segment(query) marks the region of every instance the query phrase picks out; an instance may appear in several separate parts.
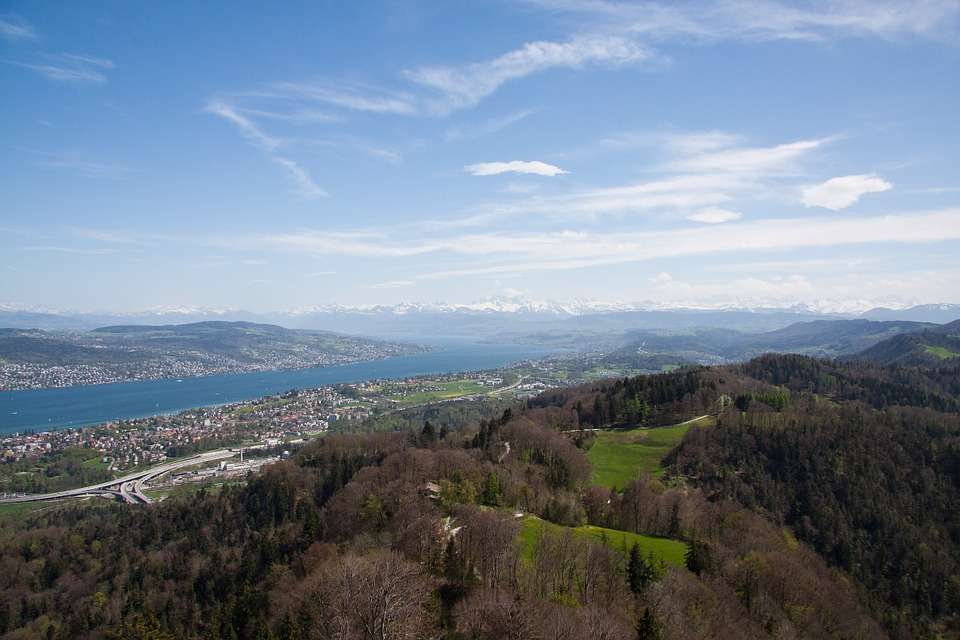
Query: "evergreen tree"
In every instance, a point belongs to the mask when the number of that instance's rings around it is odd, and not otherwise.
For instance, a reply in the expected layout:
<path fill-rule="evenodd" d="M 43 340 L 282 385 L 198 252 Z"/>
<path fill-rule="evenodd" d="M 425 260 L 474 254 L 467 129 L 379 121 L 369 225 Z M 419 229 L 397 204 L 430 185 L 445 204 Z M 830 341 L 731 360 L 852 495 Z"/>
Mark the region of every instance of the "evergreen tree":
<path fill-rule="evenodd" d="M 488 506 L 499 506 L 501 495 L 500 483 L 497 475 L 492 472 L 486 478 L 481 494 L 481 503 Z"/>
<path fill-rule="evenodd" d="M 699 575 L 709 567 L 710 561 L 708 544 L 698 539 L 694 539 L 690 543 L 685 555 L 685 564 L 687 569 L 694 573 Z"/>
<path fill-rule="evenodd" d="M 434 428 L 428 419 L 424 424 L 421 434 L 422 438 L 425 443 L 433 443 L 436 439 L 436 433 Z"/>
<path fill-rule="evenodd" d="M 660 624 L 649 607 L 645 607 L 637 625 L 637 640 L 660 640 L 661 636 Z"/>

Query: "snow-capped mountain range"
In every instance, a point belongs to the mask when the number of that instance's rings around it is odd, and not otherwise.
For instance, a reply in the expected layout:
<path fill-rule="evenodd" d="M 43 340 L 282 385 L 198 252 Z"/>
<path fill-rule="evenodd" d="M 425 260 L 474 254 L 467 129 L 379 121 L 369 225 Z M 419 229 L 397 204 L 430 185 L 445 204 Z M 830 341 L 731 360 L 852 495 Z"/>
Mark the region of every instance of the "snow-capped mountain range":
<path fill-rule="evenodd" d="M 128 312 L 82 312 L 0 305 L 0 327 L 58 330 L 86 330 L 105 325 L 126 324 L 176 324 L 205 321 L 247 321 L 275 324 L 291 328 L 325 330 L 353 334 L 414 340 L 443 336 L 476 340 L 507 339 L 536 334 L 581 333 L 587 334 L 620 333 L 637 329 L 665 329 L 718 328 L 758 331 L 776 330 L 793 323 L 821 319 L 905 320 L 944 323 L 960 318 L 960 304 L 937 304 L 878 307 L 867 301 L 836 303 L 832 301 L 809 302 L 786 307 L 765 304 L 721 305 L 682 305 L 651 302 L 614 302 L 590 300 L 555 301 L 533 300 L 517 297 L 494 297 L 471 303 L 409 303 L 365 306 L 319 305 L 277 312 L 251 312 L 240 309 L 220 309 L 184 306 L 151 308 Z"/>

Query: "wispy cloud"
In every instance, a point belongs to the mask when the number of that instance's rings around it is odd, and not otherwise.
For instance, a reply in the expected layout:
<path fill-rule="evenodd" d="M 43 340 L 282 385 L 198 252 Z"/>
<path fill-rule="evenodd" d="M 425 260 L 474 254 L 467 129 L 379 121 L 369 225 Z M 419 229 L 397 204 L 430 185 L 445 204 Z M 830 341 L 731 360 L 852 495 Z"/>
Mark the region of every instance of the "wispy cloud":
<path fill-rule="evenodd" d="M 296 161 L 280 156 L 272 156 L 272 160 L 279 165 L 287 170 L 297 187 L 296 193 L 306 199 L 315 199 L 329 196 L 328 192 L 317 184 L 306 170 L 301 167 Z"/>
<path fill-rule="evenodd" d="M 873 174 L 863 174 L 831 178 L 823 183 L 806 187 L 802 191 L 801 200 L 806 207 L 821 207 L 833 210 L 838 210 L 846 208 L 857 202 L 862 195 L 886 191 L 892 188 L 892 184 Z"/>
<path fill-rule="evenodd" d="M 362 149 L 370 156 L 385 161 L 392 164 L 399 164 L 403 162 L 403 153 L 380 147 L 367 146 Z"/>
<path fill-rule="evenodd" d="M 295 98 L 323 103 L 349 110 L 386 114 L 413 115 L 418 111 L 412 99 L 408 94 L 390 92 L 368 87 L 335 87 L 325 83 L 315 82 L 281 82 L 273 84 L 271 88 L 274 97 L 285 99 Z"/>
<path fill-rule="evenodd" d="M 32 63 L 13 60 L 6 60 L 7 63 L 32 70 L 52 80 L 65 82 L 102 84 L 106 82 L 107 78 L 104 72 L 115 67 L 114 63 L 110 60 L 83 55 L 63 53 L 59 54 L 43 54 L 41 62 Z"/>
<path fill-rule="evenodd" d="M 581 37 L 565 42 L 536 41 L 525 44 L 520 48 L 486 61 L 459 66 L 425 66 L 406 71 L 405 76 L 412 81 L 439 93 L 440 97 L 430 101 L 430 110 L 441 115 L 460 109 L 471 107 L 494 92 L 504 83 L 553 68 L 576 68 L 591 64 L 623 65 L 644 62 L 652 57 L 651 52 L 641 44 L 625 38 L 624 37 Z"/>
<path fill-rule="evenodd" d="M 27 40 L 32 40 L 37 38 L 36 34 L 33 29 L 26 21 L 9 19 L 0 19 L 0 38 L 10 41 Z"/>
<path fill-rule="evenodd" d="M 126 177 L 132 172 L 130 168 L 122 165 L 95 161 L 85 158 L 74 152 L 67 152 L 53 153 L 30 150 L 28 152 L 37 158 L 36 163 L 41 166 L 50 168 L 70 170 L 86 177 L 118 180 Z"/>
<path fill-rule="evenodd" d="M 282 145 L 283 141 L 268 134 L 232 105 L 223 101 L 217 100 L 207 104 L 206 111 L 222 118 L 235 125 L 242 136 L 256 146 L 263 150 L 274 163 L 284 168 L 296 186 L 295 193 L 306 199 L 314 199 L 329 196 L 328 192 L 317 184 L 309 173 L 297 161 L 277 154 L 276 149 Z"/>
<path fill-rule="evenodd" d="M 651 40 L 685 38 L 689 40 L 808 40 L 815 41 L 846 37 L 878 37 L 888 39 L 907 37 L 941 37 L 956 31 L 960 6 L 954 0 L 932 0 L 918 3 L 907 0 L 883 0 L 879 1 L 847 0 L 842 1 L 816 0 L 800 4 L 763 0 L 739 0 L 699 1 L 680 3 L 646 2 L 615 2 L 603 0 L 527 0 L 552 11 L 574 13 L 590 24 L 616 31 L 633 33 Z"/>
<path fill-rule="evenodd" d="M 522 121 L 536 113 L 537 109 L 526 109 L 478 123 L 456 126 L 448 129 L 445 136 L 447 141 L 468 140 L 477 138 L 498 132 Z"/>
<path fill-rule="evenodd" d="M 576 266 L 733 251 L 763 251 L 803 247 L 819 247 L 886 242 L 901 243 L 933 242 L 960 238 L 960 208 L 937 211 L 851 218 L 830 217 L 765 219 L 730 223 L 714 227 L 692 226 L 656 231 L 589 232 L 569 230 L 549 232 L 518 232 L 459 234 L 427 238 L 402 238 L 363 231 L 337 232 L 311 230 L 210 239 L 212 245 L 237 249 L 293 251 L 319 255 L 348 255 L 360 257 L 401 258 L 441 252 L 469 256 L 522 256 L 536 262 L 522 268 L 511 265 L 495 265 L 492 272 L 550 268 L 536 264 L 557 265 L 551 268 L 571 268 Z"/>
<path fill-rule="evenodd" d="M 37 252 L 47 252 L 68 254 L 92 256 L 93 255 L 112 255 L 118 253 L 118 250 L 105 248 L 95 249 L 80 248 L 74 247 L 52 246 L 27 246 L 21 248 L 22 251 Z"/>
<path fill-rule="evenodd" d="M 724 148 L 713 147 L 713 150 L 694 153 L 670 162 L 665 167 L 670 170 L 688 172 L 728 172 L 748 174 L 768 174 L 774 172 L 792 171 L 797 160 L 828 143 L 832 139 L 825 139 L 804 140 L 767 147 L 746 148 L 742 147 Z"/>
<path fill-rule="evenodd" d="M 738 220 L 742 218 L 742 213 L 717 207 L 707 207 L 687 216 L 688 220 L 710 224 L 718 224 Z"/>
<path fill-rule="evenodd" d="M 433 279 L 466 276 L 576 269 L 665 258 L 717 253 L 783 250 L 810 247 L 828 247 L 876 243 L 926 243 L 960 239 L 960 208 L 932 212 L 899 214 L 849 219 L 826 218 L 808 219 L 772 219 L 710 227 L 687 228 L 653 232 L 617 233 L 576 233 L 468 236 L 447 244 L 449 250 L 479 254 L 517 254 L 526 256 L 526 261 L 495 264 L 424 273 L 417 279 Z"/>
<path fill-rule="evenodd" d="M 305 124 L 334 123 L 343 121 L 341 117 L 321 111 L 310 109 L 297 109 L 286 112 L 277 110 L 267 110 L 251 108 L 244 108 L 239 111 L 246 115 L 296 124 Z"/>
<path fill-rule="evenodd" d="M 373 284 L 368 287 L 371 289 L 391 289 L 409 287 L 415 285 L 416 282 L 409 280 L 395 280 L 391 281 L 386 281 Z"/>
<path fill-rule="evenodd" d="M 595 218 L 606 216 L 660 211 L 667 212 L 691 212 L 699 208 L 721 205 L 733 199 L 734 194 L 741 194 L 757 187 L 755 179 L 731 173 L 689 174 L 665 177 L 660 179 L 613 187 L 576 190 L 565 194 L 527 197 L 485 207 L 466 220 L 473 224 L 486 223 L 499 218 L 513 218 L 519 215 L 541 215 L 550 217 Z"/>
<path fill-rule="evenodd" d="M 222 101 L 214 101 L 207 105 L 206 110 L 234 124 L 240 132 L 242 136 L 268 151 L 272 151 L 281 145 L 281 140 L 265 133 L 248 118 L 240 113 L 235 107 Z"/>
<path fill-rule="evenodd" d="M 551 177 L 570 173 L 558 167 L 541 161 L 516 161 L 479 163 L 466 166 L 465 170 L 473 176 L 489 176 L 510 173 L 532 174 Z"/>

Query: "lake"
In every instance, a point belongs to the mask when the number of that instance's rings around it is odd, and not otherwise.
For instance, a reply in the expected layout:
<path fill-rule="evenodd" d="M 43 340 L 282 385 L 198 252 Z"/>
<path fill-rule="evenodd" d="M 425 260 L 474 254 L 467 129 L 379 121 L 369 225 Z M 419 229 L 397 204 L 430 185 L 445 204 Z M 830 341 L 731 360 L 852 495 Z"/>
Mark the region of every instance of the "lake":
<path fill-rule="evenodd" d="M 318 368 L 217 375 L 176 380 L 155 380 L 47 389 L 0 392 L 0 435 L 28 430 L 41 431 L 90 425 L 118 419 L 129 419 L 181 411 L 192 408 L 245 401 L 290 390 L 376 379 L 494 369 L 519 361 L 544 356 L 550 351 L 522 345 L 483 345 L 472 344 L 441 347 L 428 352 L 373 361 Z"/>

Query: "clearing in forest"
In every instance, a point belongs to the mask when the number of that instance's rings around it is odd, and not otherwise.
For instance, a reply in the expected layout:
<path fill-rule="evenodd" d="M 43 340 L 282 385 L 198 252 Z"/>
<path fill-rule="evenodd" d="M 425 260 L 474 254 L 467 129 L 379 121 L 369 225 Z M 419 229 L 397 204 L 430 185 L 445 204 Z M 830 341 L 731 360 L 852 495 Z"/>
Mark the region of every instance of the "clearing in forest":
<path fill-rule="evenodd" d="M 644 558 L 651 552 L 656 559 L 661 560 L 667 565 L 684 566 L 686 552 L 688 547 L 686 543 L 668 538 L 644 535 L 631 532 L 588 525 L 577 527 L 566 527 L 548 522 L 534 516 L 526 516 L 522 521 L 519 537 L 522 547 L 522 557 L 528 561 L 532 561 L 541 528 L 553 533 L 563 533 L 569 530 L 575 537 L 586 538 L 596 542 L 602 542 L 608 546 L 629 553 L 634 543 L 638 544 Z"/>
<path fill-rule="evenodd" d="M 659 476 L 663 473 L 662 460 L 672 449 L 678 445 L 691 426 L 709 426 L 715 423 L 714 416 L 703 416 L 673 426 L 602 431 L 597 433 L 597 439 L 586 454 L 592 466 L 591 484 L 621 489 L 644 472 Z"/>

